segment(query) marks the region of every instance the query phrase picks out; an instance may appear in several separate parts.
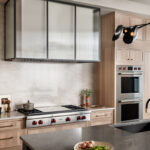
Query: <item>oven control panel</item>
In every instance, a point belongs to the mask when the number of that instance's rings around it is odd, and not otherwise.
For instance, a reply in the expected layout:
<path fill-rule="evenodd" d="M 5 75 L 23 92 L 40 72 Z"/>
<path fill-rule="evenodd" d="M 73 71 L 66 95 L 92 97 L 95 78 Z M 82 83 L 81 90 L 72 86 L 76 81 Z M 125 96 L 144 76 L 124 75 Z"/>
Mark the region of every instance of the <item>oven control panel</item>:
<path fill-rule="evenodd" d="M 143 66 L 131 66 L 119 65 L 121 66 L 117 66 L 117 71 L 119 72 L 130 71 L 134 71 L 139 72 L 143 71 Z"/>

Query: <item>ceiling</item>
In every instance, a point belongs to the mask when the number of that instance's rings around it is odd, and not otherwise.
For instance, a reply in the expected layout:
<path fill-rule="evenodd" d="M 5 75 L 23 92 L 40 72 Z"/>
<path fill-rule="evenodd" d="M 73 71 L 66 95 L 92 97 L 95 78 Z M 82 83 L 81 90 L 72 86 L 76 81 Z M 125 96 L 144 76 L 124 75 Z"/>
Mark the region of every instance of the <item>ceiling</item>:
<path fill-rule="evenodd" d="M 130 0 L 128 1 L 137 2 L 143 4 L 145 4 L 148 5 L 146 4 L 150 5 L 150 0 Z"/>

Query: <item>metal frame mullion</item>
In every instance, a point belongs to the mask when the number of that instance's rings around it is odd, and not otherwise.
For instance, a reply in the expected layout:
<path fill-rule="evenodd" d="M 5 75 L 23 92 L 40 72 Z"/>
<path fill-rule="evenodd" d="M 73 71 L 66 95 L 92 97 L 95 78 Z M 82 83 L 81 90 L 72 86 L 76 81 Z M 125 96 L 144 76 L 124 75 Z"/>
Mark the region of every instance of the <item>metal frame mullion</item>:
<path fill-rule="evenodd" d="M 76 62 L 76 53 L 77 55 L 76 51 L 77 53 L 76 48 L 76 37 L 77 39 L 76 34 L 76 30 L 77 20 L 76 9 L 76 5 L 74 6 L 75 8 L 75 12 L 74 17 L 75 15 L 74 22 L 75 20 L 74 25 L 74 59 Z"/>
<path fill-rule="evenodd" d="M 46 48 L 47 46 L 47 59 L 49 59 L 49 17 L 48 13 L 49 13 L 48 0 L 46 2 L 47 11 L 46 9 L 46 11 L 47 19 L 46 17 L 47 24 L 47 28 L 46 35 L 47 43 L 45 44 L 47 44 Z"/>
<path fill-rule="evenodd" d="M 16 41 L 17 43 L 16 38 L 16 0 L 14 0 L 14 58 L 16 58 Z"/>

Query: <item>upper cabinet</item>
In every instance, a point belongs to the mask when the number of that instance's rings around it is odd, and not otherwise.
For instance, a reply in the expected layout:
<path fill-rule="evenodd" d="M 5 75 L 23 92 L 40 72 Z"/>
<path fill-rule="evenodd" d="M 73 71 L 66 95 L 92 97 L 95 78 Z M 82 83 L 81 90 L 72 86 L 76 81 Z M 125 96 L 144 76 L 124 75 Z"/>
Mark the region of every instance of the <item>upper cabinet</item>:
<path fill-rule="evenodd" d="M 47 56 L 46 51 L 46 3 L 45 1 L 37 0 L 16 0 L 16 44 L 16 58 L 32 58 L 37 59 L 35 58 L 41 59 L 45 59 Z"/>
<path fill-rule="evenodd" d="M 146 40 L 150 40 L 150 25 L 149 25 L 147 26 L 146 27 Z M 150 19 L 146 20 L 146 23 L 149 23 L 150 21 Z"/>
<path fill-rule="evenodd" d="M 137 25 L 144 24 L 144 19 L 143 19 L 136 17 L 132 17 L 131 15 L 130 20 L 130 25 L 132 26 Z M 138 36 L 137 34 L 136 40 L 143 40 L 144 32 L 143 28 L 142 28 L 138 30 Z"/>
<path fill-rule="evenodd" d="M 100 14 L 99 9 L 80 7 L 76 7 L 76 13 L 77 11 L 76 18 L 76 59 L 80 61 L 81 60 L 88 60 L 90 61 L 95 60 L 99 60 L 100 58 L 100 51 L 99 53 L 100 45 L 100 36 L 99 32 L 100 22 Z"/>
<path fill-rule="evenodd" d="M 5 60 L 24 59 L 28 59 L 52 61 L 59 61 L 82 62 L 96 62 L 100 61 L 100 9 L 93 7 L 88 7 L 76 4 L 71 3 L 57 2 L 49 0 L 50 1 L 32 0 L 29 1 L 25 0 L 11 0 L 6 3 L 5 8 L 5 19 L 6 23 L 5 32 L 6 37 L 5 48 Z"/>
<path fill-rule="evenodd" d="M 72 5 L 68 5 L 60 3 L 50 2 L 48 4 L 48 22 L 49 26 L 48 27 L 49 32 L 48 45 L 49 45 L 48 50 L 48 58 L 51 59 L 63 59 L 74 60 L 75 50 L 74 52 L 75 45 L 74 41 L 75 31 L 75 7 Z"/>

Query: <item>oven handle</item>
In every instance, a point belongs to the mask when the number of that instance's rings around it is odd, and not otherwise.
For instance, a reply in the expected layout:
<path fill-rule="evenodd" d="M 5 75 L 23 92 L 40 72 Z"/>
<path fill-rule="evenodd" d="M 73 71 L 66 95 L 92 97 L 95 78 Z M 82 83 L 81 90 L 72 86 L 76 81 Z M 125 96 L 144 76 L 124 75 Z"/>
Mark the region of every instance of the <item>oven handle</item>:
<path fill-rule="evenodd" d="M 142 100 L 138 99 L 134 99 L 136 100 L 121 100 L 117 102 L 120 103 L 137 103 L 138 101 L 138 103 Z"/>
<path fill-rule="evenodd" d="M 143 75 L 143 73 L 118 73 L 118 75 Z"/>

